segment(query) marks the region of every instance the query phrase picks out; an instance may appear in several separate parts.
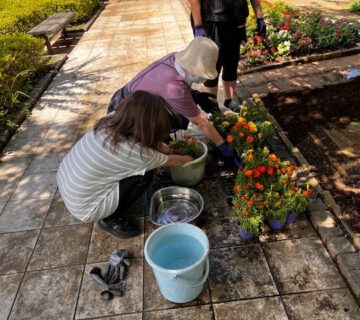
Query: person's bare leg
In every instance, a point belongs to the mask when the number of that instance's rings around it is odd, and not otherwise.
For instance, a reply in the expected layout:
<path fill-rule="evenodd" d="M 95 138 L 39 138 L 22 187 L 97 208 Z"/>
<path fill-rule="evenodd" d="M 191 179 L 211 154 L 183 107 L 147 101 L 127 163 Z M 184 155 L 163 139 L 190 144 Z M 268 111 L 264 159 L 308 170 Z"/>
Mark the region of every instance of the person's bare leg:
<path fill-rule="evenodd" d="M 223 79 L 224 95 L 224 99 L 231 99 L 237 96 L 236 93 L 236 81 L 224 81 Z"/>

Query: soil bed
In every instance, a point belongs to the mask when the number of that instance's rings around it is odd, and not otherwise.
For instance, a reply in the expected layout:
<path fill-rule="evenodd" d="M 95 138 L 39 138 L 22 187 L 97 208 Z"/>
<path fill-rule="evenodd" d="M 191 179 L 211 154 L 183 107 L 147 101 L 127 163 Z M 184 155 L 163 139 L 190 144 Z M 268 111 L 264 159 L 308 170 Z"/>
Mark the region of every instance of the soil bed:
<path fill-rule="evenodd" d="M 358 93 L 360 85 L 360 77 L 356 79 L 336 85 L 310 91 L 303 91 L 285 95 L 277 94 L 270 95 L 264 99 L 266 104 L 270 109 L 270 113 L 276 118 L 292 142 L 302 153 L 306 159 L 313 167 L 313 172 L 322 187 L 330 192 L 342 210 L 342 219 L 347 222 L 354 232 L 360 233 L 360 140 L 355 138 L 360 136 L 360 129 L 348 139 L 343 140 L 345 145 L 354 143 L 353 153 L 345 152 L 331 138 L 328 131 L 336 133 L 347 128 L 350 123 L 358 123 L 360 128 L 360 97 Z"/>

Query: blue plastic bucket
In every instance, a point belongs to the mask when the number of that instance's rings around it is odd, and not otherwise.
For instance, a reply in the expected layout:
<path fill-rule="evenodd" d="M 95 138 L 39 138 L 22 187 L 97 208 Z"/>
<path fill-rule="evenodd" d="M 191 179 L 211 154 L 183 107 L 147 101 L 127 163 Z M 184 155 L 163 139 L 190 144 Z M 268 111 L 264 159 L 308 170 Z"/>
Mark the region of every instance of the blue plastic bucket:
<path fill-rule="evenodd" d="M 202 291 L 209 273 L 209 263 L 208 259 L 209 247 L 209 241 L 205 233 L 200 229 L 193 225 L 185 223 L 176 223 L 167 225 L 161 227 L 152 233 L 146 241 L 144 251 L 146 260 L 153 269 L 160 290 L 165 299 L 175 303 L 185 303 L 196 299 Z"/>

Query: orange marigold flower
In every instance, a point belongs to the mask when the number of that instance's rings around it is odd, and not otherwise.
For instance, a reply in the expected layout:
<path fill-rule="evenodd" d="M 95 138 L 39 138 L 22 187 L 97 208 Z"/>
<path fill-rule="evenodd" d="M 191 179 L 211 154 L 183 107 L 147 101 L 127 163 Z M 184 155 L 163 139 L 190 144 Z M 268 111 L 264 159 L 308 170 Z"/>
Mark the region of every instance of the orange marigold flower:
<path fill-rule="evenodd" d="M 232 135 L 228 135 L 226 139 L 227 142 L 229 143 L 233 142 L 234 138 Z"/>
<path fill-rule="evenodd" d="M 282 168 L 280 169 L 283 174 L 287 173 L 287 172 L 286 168 Z"/>
<path fill-rule="evenodd" d="M 274 154 L 269 154 L 268 158 L 270 159 L 268 160 L 275 162 L 277 160 L 277 156 Z"/>
<path fill-rule="evenodd" d="M 235 185 L 233 188 L 234 191 L 236 192 L 240 192 L 241 190 L 241 186 L 239 185 Z"/>
<path fill-rule="evenodd" d="M 248 216 L 249 214 L 248 210 L 246 209 L 245 208 L 242 212 L 243 217 L 244 216 Z"/>
<path fill-rule="evenodd" d="M 246 189 L 250 189 L 251 188 L 251 184 L 249 183 L 246 184 Z"/>
<path fill-rule="evenodd" d="M 247 136 L 246 138 L 246 142 L 251 143 L 255 140 L 254 139 L 252 136 Z"/>
<path fill-rule="evenodd" d="M 250 154 L 247 154 L 247 161 L 252 162 L 254 161 L 254 157 L 252 153 L 248 153 Z"/>
<path fill-rule="evenodd" d="M 186 140 L 190 139 L 190 135 L 187 133 L 185 133 L 184 136 L 184 140 Z"/>
<path fill-rule="evenodd" d="M 262 183 L 256 182 L 255 184 L 255 188 L 260 191 L 263 191 L 265 189 L 264 185 L 260 184 Z"/>
<path fill-rule="evenodd" d="M 312 191 L 309 189 L 308 189 L 304 191 L 303 194 L 303 195 L 307 197 L 311 195 Z"/>
<path fill-rule="evenodd" d="M 248 206 L 253 206 L 254 205 L 254 201 L 253 200 L 249 200 L 247 203 Z"/>
<path fill-rule="evenodd" d="M 273 195 L 277 198 L 281 197 L 279 196 L 281 195 L 277 192 Z"/>
<path fill-rule="evenodd" d="M 247 170 L 243 173 L 248 177 L 251 177 L 253 173 L 253 171 L 251 170 Z"/>
<path fill-rule="evenodd" d="M 240 137 L 244 137 L 245 135 L 245 133 L 241 131 L 240 130 L 239 135 Z"/>

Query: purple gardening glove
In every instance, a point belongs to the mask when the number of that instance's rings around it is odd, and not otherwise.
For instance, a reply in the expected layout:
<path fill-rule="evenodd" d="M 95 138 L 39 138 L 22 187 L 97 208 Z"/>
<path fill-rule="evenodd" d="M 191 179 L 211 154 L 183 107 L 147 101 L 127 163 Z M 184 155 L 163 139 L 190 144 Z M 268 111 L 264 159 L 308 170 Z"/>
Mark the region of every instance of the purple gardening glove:
<path fill-rule="evenodd" d="M 201 25 L 197 26 L 195 26 L 194 29 L 194 36 L 197 37 L 201 36 L 204 37 L 206 36 L 206 33 L 204 27 Z"/>
<path fill-rule="evenodd" d="M 225 162 L 235 167 L 236 168 L 242 167 L 243 163 L 241 159 L 239 158 L 237 154 L 234 150 L 230 148 L 227 142 L 223 142 L 223 143 L 217 146 L 216 145 L 216 150 L 217 150 L 221 157 L 224 161 Z"/>
<path fill-rule="evenodd" d="M 266 24 L 264 20 L 264 18 L 257 18 L 257 32 L 261 37 L 265 37 L 266 35 Z"/>

